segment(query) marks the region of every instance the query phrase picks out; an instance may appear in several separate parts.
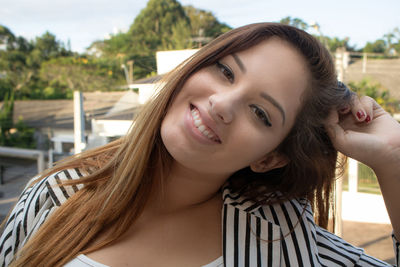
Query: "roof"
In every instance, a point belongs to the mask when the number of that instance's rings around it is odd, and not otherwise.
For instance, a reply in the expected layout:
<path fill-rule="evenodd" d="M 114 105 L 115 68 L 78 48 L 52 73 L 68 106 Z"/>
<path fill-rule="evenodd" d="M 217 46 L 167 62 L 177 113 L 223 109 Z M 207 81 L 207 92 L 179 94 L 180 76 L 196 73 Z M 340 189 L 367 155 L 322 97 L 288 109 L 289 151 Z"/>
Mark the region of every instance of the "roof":
<path fill-rule="evenodd" d="M 13 119 L 16 123 L 20 117 L 28 126 L 36 128 L 46 128 L 73 129 L 73 100 L 27 100 L 25 101 L 15 101 L 14 106 L 14 112 Z M 137 100 L 137 94 L 130 91 L 121 91 L 119 92 L 92 92 L 83 94 L 84 100 L 83 104 L 85 113 L 86 123 L 86 129 L 90 129 L 90 121 L 92 118 L 99 119 L 112 119 L 119 118 L 132 119 L 134 115 L 139 109 L 139 104 Z"/>
<path fill-rule="evenodd" d="M 133 84 L 130 85 L 141 84 L 150 84 L 155 83 L 159 81 L 163 78 L 164 75 L 154 75 L 156 76 L 147 77 L 149 78 L 144 78 L 137 80 L 133 81 Z"/>

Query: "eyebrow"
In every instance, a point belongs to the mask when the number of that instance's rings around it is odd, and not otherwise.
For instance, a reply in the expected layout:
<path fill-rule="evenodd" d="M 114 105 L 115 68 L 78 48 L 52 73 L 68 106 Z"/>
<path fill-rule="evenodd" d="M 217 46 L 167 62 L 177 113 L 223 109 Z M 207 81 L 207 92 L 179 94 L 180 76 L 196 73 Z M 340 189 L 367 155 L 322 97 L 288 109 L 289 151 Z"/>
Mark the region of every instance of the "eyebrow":
<path fill-rule="evenodd" d="M 277 108 L 280 112 L 282 116 L 282 125 L 284 125 L 285 121 L 285 113 L 282 107 L 276 100 L 266 93 L 261 91 L 260 96 L 268 101 Z"/>
<path fill-rule="evenodd" d="M 246 73 L 246 69 L 243 63 L 239 57 L 234 53 L 233 52 L 232 56 L 239 67 L 243 73 Z"/>

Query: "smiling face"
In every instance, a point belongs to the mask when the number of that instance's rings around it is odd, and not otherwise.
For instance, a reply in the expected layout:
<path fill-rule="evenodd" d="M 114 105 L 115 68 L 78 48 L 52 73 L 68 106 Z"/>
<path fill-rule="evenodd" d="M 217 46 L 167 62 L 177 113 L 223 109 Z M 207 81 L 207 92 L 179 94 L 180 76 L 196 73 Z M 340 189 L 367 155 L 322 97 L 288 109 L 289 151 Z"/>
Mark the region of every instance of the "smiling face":
<path fill-rule="evenodd" d="M 281 167 L 284 162 L 282 155 L 271 153 L 284 139 L 292 127 L 298 110 L 301 104 L 301 96 L 307 87 L 310 76 L 304 59 L 289 43 L 276 38 L 271 38 L 246 50 L 224 57 L 215 64 L 202 69 L 193 74 L 185 83 L 169 109 L 162 123 L 161 136 L 164 144 L 176 163 L 200 173 L 220 175 L 226 178 L 240 169 L 250 166 L 256 171 L 265 171 L 277 167 Z"/>

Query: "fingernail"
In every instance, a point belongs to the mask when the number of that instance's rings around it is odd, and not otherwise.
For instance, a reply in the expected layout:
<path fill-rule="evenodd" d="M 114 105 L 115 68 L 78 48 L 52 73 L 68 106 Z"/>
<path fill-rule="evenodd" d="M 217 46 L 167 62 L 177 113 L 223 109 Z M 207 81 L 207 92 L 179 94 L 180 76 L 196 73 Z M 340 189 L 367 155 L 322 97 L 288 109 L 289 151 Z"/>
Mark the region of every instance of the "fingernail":
<path fill-rule="evenodd" d="M 360 119 L 362 119 L 365 115 L 363 111 L 358 111 L 357 113 L 357 117 Z"/>
<path fill-rule="evenodd" d="M 370 122 L 371 119 L 369 115 L 368 114 L 365 120 L 366 123 Z"/>

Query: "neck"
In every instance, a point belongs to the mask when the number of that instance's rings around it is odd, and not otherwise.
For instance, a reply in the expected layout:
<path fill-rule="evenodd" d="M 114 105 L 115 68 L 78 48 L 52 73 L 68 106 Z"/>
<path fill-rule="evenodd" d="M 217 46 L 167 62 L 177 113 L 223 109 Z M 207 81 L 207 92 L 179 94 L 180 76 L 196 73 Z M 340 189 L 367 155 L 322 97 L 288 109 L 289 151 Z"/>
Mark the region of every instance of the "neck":
<path fill-rule="evenodd" d="M 184 167 L 178 163 L 174 162 L 171 167 L 171 169 L 160 185 L 156 187 L 151 196 L 146 209 L 149 211 L 153 211 L 159 213 L 167 213 L 182 210 L 207 203 L 214 200 L 219 201 L 221 200 L 220 189 L 221 187 L 229 176 L 230 175 L 217 175 L 197 172 Z"/>

